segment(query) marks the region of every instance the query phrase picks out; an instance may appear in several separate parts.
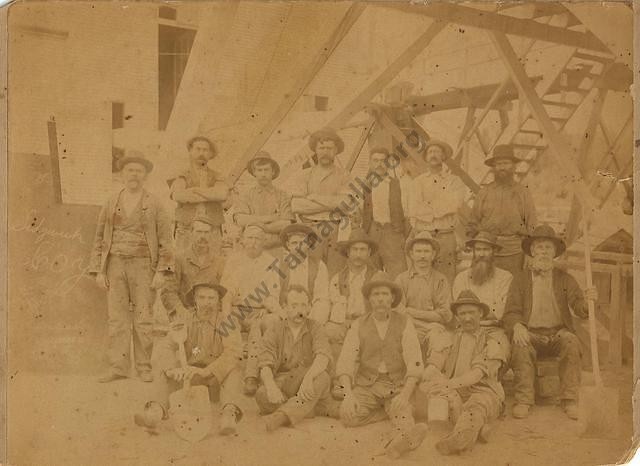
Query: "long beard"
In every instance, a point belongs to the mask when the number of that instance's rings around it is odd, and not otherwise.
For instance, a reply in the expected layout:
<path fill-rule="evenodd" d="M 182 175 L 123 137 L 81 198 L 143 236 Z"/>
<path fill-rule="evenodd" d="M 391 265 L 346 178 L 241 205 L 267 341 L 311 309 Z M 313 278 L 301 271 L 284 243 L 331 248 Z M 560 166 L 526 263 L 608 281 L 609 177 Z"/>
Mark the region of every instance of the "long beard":
<path fill-rule="evenodd" d="M 494 174 L 495 180 L 498 182 L 505 183 L 511 181 L 514 177 L 514 173 L 505 171 L 506 172 L 500 171 L 496 171 Z"/>
<path fill-rule="evenodd" d="M 491 278 L 494 274 L 495 266 L 494 268 L 493 258 L 473 258 L 471 266 L 471 281 L 476 285 L 481 285 Z"/>
<path fill-rule="evenodd" d="M 553 267 L 553 258 L 544 256 L 538 256 L 536 257 L 532 257 L 529 261 L 529 267 L 532 271 L 537 272 L 545 272 L 551 270 Z"/>

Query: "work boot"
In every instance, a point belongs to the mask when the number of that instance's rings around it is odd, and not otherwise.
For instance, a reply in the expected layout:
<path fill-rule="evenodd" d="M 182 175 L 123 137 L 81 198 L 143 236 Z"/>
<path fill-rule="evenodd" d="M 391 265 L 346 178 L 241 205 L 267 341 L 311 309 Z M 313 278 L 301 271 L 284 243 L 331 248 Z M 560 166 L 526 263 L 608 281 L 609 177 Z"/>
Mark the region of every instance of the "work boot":
<path fill-rule="evenodd" d="M 573 420 L 577 420 L 579 415 L 578 404 L 573 400 L 562 400 L 561 405 L 562 408 L 568 417 Z"/>
<path fill-rule="evenodd" d="M 413 426 L 411 430 L 407 433 L 404 432 L 394 438 L 385 449 L 385 452 L 388 457 L 392 459 L 397 459 L 408 451 L 416 449 L 421 444 L 425 437 L 428 429 L 427 425 L 423 423 L 418 423 Z"/>
<path fill-rule="evenodd" d="M 160 403 L 154 401 L 150 401 L 145 404 L 143 411 L 134 415 L 134 422 L 136 425 L 150 429 L 155 429 L 162 419 L 167 419 L 167 414 L 164 408 Z"/>
<path fill-rule="evenodd" d="M 126 378 L 126 376 L 116 373 L 112 371 L 110 371 L 105 374 L 101 376 L 97 379 L 99 383 L 108 383 L 117 380 Z"/>
<path fill-rule="evenodd" d="M 436 448 L 439 453 L 446 456 L 458 453 L 473 446 L 477 434 L 471 429 L 465 429 L 465 430 L 453 432 L 436 443 Z"/>
<path fill-rule="evenodd" d="M 220 422 L 219 434 L 225 436 L 230 435 L 234 435 L 237 430 L 238 415 L 236 407 L 231 405 L 227 405 L 223 409 Z"/>
<path fill-rule="evenodd" d="M 529 414 L 530 405 L 526 404 L 519 403 L 514 405 L 512 410 L 512 414 L 514 418 L 521 419 L 526 418 Z"/>
<path fill-rule="evenodd" d="M 244 394 L 248 396 L 254 396 L 258 388 L 258 381 L 256 377 L 247 377 L 244 381 Z"/>
<path fill-rule="evenodd" d="M 280 411 L 275 411 L 275 412 L 265 417 L 265 425 L 267 432 L 272 432 L 283 426 L 290 424 L 289 419 L 287 415 Z"/>
<path fill-rule="evenodd" d="M 139 376 L 141 381 L 148 383 L 153 382 L 154 378 L 151 372 L 149 371 L 143 371 L 145 372 L 141 372 Z"/>
<path fill-rule="evenodd" d="M 480 431 L 478 435 L 478 440 L 483 443 L 488 443 L 489 441 L 492 430 L 492 429 L 490 425 L 491 424 L 485 423 L 480 430 Z"/>

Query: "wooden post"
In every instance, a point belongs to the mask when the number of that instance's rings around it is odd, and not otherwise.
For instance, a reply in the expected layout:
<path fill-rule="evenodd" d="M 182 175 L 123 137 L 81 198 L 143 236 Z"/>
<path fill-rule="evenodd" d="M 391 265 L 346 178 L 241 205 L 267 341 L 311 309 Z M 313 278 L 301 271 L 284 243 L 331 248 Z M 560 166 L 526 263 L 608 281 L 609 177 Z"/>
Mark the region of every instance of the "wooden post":
<path fill-rule="evenodd" d="M 358 159 L 364 145 L 372 131 L 375 124 L 375 118 L 371 117 L 369 121 L 363 130 L 359 139 L 350 156 L 350 157 L 345 166 L 345 170 L 350 173 Z"/>
<path fill-rule="evenodd" d="M 61 182 L 59 163 L 59 156 L 56 123 L 54 119 L 50 119 L 47 123 L 49 145 L 51 166 L 52 184 L 54 198 L 57 203 L 62 203 Z"/>
<path fill-rule="evenodd" d="M 621 303 L 621 263 L 617 262 L 617 269 L 611 275 L 611 300 L 609 312 L 609 331 L 608 362 L 614 370 L 621 367 L 622 363 L 622 345 L 624 329 L 623 326 L 623 311 Z"/>

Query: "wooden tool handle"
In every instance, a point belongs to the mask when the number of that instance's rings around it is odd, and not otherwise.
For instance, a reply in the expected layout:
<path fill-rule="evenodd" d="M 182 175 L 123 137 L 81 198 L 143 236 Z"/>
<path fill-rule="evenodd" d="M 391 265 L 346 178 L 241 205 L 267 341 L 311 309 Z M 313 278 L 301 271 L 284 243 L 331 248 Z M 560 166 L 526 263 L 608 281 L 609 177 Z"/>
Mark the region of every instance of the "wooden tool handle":
<path fill-rule="evenodd" d="M 600 370 L 598 348 L 597 333 L 595 309 L 595 303 L 591 300 L 587 300 L 588 310 L 590 342 L 590 346 L 594 378 L 596 386 L 601 387 L 603 386 Z M 585 267 L 586 282 L 587 288 L 593 288 L 593 283 L 591 265 L 591 250 L 588 226 L 588 222 L 585 218 L 583 221 L 583 232 Z"/>

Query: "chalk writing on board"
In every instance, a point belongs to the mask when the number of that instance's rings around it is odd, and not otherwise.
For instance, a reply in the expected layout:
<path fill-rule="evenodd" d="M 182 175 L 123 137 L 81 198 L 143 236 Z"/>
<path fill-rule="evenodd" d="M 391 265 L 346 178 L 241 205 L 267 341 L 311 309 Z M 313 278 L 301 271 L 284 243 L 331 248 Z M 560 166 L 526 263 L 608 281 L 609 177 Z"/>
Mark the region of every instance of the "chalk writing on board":
<path fill-rule="evenodd" d="M 60 230 L 47 226 L 47 219 L 43 216 L 38 217 L 38 212 L 33 208 L 28 214 L 23 222 L 16 225 L 10 225 L 10 230 L 16 232 L 29 232 L 36 235 L 35 243 L 37 244 L 48 238 L 57 239 L 61 239 L 71 241 L 76 241 L 82 244 L 85 242 L 82 236 L 80 227 L 78 227 L 72 231 L 66 231 Z"/>

